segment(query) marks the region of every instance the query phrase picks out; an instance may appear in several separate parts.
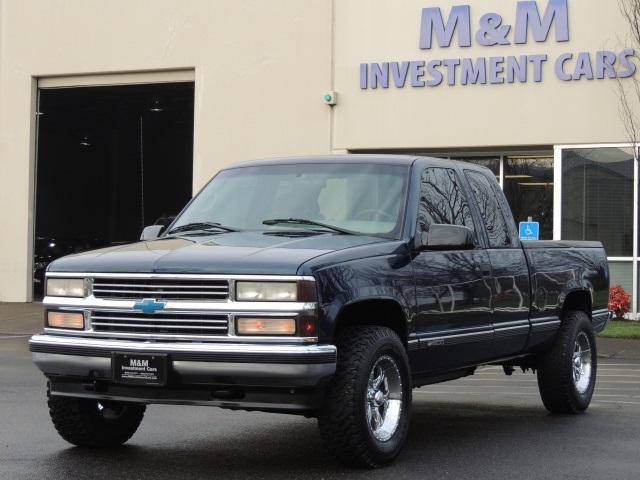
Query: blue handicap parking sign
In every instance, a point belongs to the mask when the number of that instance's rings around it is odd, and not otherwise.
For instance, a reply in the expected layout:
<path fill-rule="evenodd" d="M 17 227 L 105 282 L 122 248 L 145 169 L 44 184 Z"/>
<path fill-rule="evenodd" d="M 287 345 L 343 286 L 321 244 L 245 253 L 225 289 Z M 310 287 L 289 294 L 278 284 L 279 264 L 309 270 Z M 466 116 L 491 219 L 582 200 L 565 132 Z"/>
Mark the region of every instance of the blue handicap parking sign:
<path fill-rule="evenodd" d="M 539 240 L 539 222 L 520 222 L 519 227 L 519 238 L 522 240 Z"/>

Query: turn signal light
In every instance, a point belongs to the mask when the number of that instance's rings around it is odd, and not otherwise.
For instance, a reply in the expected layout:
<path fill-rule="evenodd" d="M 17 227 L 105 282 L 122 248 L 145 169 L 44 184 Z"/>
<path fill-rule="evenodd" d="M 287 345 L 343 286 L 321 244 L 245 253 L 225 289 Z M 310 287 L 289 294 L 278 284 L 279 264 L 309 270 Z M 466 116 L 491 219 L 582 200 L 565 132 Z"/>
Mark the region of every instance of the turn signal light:
<path fill-rule="evenodd" d="M 84 329 L 84 318 L 82 313 L 73 313 L 54 311 L 47 311 L 47 326 L 55 328 L 80 329 Z"/>
<path fill-rule="evenodd" d="M 296 331 L 296 321 L 292 318 L 287 319 L 273 318 L 239 318 L 237 321 L 237 333 L 240 335 L 295 335 Z"/>
<path fill-rule="evenodd" d="M 318 337 L 318 327 L 317 316 L 300 316 L 298 319 L 299 327 L 299 331 L 298 335 L 302 337 Z"/>

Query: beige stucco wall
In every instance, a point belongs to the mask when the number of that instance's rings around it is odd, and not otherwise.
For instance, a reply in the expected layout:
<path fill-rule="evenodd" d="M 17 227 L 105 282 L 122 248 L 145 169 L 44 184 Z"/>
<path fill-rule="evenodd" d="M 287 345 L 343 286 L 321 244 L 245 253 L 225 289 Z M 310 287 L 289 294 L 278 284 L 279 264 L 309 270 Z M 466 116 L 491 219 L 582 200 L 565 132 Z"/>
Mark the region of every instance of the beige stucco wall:
<path fill-rule="evenodd" d="M 419 49 L 421 8 L 440 7 L 446 18 L 452 5 L 470 4 L 474 35 L 482 14 L 497 11 L 510 26 L 515 22 L 516 0 L 459 1 L 455 0 L 186 0 L 55 0 L 0 0 L 0 219 L 4 228 L 0 240 L 0 301 L 24 301 L 30 299 L 35 151 L 35 97 L 38 79 L 81 75 L 141 72 L 191 71 L 196 84 L 194 163 L 194 191 L 222 166 L 237 161 L 268 156 L 329 153 L 335 151 L 379 148 L 434 149 L 605 143 L 626 142 L 620 121 L 615 80 L 586 80 L 563 82 L 555 77 L 553 61 L 560 53 L 596 52 L 604 48 L 618 53 L 626 43 L 624 36 L 627 29 L 615 3 L 598 0 L 569 0 L 570 42 L 556 43 L 552 34 L 546 42 L 511 45 L 458 47 L 455 40 L 450 48 Z M 549 55 L 543 71 L 543 81 L 495 85 L 446 85 L 430 88 L 359 89 L 359 63 L 540 54 Z M 338 105 L 332 108 L 322 104 L 324 90 L 338 91 Z M 542 13 L 549 0 L 538 0 Z"/>
<path fill-rule="evenodd" d="M 33 227 L 33 171 L 35 78 L 93 73 L 194 69 L 196 86 L 194 167 L 194 190 L 198 188 L 223 165 L 243 160 L 269 156 L 304 154 L 327 154 L 330 150 L 330 108 L 322 103 L 323 92 L 331 89 L 331 52 L 332 2 L 328 0 L 273 0 L 269 1 L 241 0 L 192 0 L 186 1 L 156 0 L 56 0 L 0 0 L 0 217 L 4 231 L 0 238 L 0 301 L 24 301 L 29 298 Z"/>
<path fill-rule="evenodd" d="M 595 65 L 595 53 L 603 49 L 620 53 L 627 27 L 615 1 L 589 0 L 568 0 L 570 40 L 556 43 L 553 28 L 546 43 L 535 43 L 530 32 L 528 44 L 513 45 L 517 0 L 460 1 L 456 0 L 405 0 L 401 2 L 350 0 L 336 3 L 336 46 L 335 83 L 341 97 L 335 112 L 335 147 L 344 149 L 399 148 L 414 149 L 428 147 L 441 150 L 461 146 L 478 147 L 613 142 L 626 141 L 618 115 L 615 79 L 563 81 L 554 74 L 554 60 L 564 52 L 574 53 L 574 61 L 566 62 L 571 72 L 578 52 L 590 52 Z M 447 85 L 446 81 L 437 87 L 372 89 L 361 90 L 359 86 L 359 63 L 446 59 L 530 55 L 547 53 L 548 59 L 544 65 L 542 82 L 536 83 L 530 78 L 526 83 L 473 85 Z M 439 6 L 446 21 L 453 5 L 471 5 L 472 47 L 459 47 L 456 35 L 450 47 L 441 49 L 437 44 L 430 50 L 420 50 L 419 45 L 422 8 Z M 474 39 L 481 16 L 490 12 L 500 13 L 504 24 L 512 26 L 508 38 L 512 45 L 481 46 Z M 538 7 L 542 16 L 549 0 L 537 0 Z"/>

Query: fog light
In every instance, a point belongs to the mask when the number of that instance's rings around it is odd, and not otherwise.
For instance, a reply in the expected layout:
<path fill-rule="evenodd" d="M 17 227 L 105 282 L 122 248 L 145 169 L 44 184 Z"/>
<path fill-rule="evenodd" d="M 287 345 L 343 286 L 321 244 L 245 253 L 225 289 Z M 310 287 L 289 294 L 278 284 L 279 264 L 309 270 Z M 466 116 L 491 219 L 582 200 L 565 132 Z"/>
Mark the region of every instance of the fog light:
<path fill-rule="evenodd" d="M 49 327 L 57 328 L 78 329 L 84 329 L 84 317 L 82 313 L 72 313 L 53 311 L 47 311 L 47 323 Z"/>
<path fill-rule="evenodd" d="M 296 331 L 296 322 L 294 318 L 286 319 L 258 318 L 239 318 L 237 321 L 237 326 L 236 330 L 239 335 L 295 335 Z"/>

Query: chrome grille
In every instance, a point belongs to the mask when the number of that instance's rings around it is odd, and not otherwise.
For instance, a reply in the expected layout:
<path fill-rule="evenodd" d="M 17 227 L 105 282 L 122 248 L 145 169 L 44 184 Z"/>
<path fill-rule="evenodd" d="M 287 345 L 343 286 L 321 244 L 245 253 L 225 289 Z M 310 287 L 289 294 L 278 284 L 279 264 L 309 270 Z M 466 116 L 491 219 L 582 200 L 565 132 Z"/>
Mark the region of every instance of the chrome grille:
<path fill-rule="evenodd" d="M 221 315 L 189 313 L 161 313 L 149 314 L 129 312 L 115 312 L 93 311 L 91 315 L 91 323 L 93 331 L 102 332 L 168 335 L 213 336 L 228 335 L 228 315 Z"/>
<path fill-rule="evenodd" d="M 93 282 L 93 294 L 96 298 L 111 299 L 139 299 L 150 298 L 168 300 L 215 300 L 219 301 L 229 299 L 229 282 L 225 280 L 199 279 L 166 279 L 158 278 L 154 279 L 144 278 L 96 278 Z"/>

